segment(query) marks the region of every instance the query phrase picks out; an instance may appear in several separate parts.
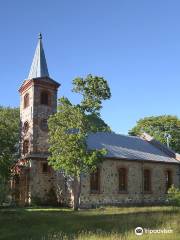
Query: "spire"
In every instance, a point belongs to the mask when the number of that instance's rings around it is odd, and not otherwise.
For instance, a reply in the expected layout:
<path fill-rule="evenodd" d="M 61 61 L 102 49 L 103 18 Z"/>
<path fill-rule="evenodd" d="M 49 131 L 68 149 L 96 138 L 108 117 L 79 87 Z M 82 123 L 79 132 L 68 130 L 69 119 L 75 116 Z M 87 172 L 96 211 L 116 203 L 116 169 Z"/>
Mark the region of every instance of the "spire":
<path fill-rule="evenodd" d="M 35 53 L 31 67 L 28 78 L 29 79 L 41 77 L 49 77 L 49 75 L 46 60 L 44 51 L 42 41 L 42 35 L 40 32 L 38 39 L 38 43 L 36 48 Z"/>

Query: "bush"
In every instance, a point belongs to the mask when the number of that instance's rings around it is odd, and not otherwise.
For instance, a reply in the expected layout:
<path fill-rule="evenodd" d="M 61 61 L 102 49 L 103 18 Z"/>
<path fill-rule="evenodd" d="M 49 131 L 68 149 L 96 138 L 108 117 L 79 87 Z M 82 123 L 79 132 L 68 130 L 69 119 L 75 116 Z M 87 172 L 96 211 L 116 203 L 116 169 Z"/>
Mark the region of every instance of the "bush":
<path fill-rule="evenodd" d="M 170 189 L 169 187 L 168 194 L 168 199 L 170 204 L 174 206 L 180 206 L 180 189 L 175 187 L 174 186 L 173 184 Z"/>
<path fill-rule="evenodd" d="M 0 180 L 0 207 L 6 200 L 7 196 L 9 192 L 9 189 L 7 185 L 4 181 L 3 182 L 1 178 Z"/>

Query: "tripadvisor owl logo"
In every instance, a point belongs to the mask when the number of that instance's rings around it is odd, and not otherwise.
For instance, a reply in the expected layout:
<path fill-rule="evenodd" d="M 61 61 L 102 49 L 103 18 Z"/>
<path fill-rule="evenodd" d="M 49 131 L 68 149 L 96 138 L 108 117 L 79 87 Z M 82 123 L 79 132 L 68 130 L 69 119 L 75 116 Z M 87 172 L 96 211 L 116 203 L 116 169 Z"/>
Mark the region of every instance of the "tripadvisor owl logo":
<path fill-rule="evenodd" d="M 143 234 L 143 228 L 141 227 L 136 227 L 135 230 L 135 234 L 140 236 L 141 235 Z"/>
<path fill-rule="evenodd" d="M 173 230 L 171 229 L 164 229 L 166 228 L 158 229 L 153 229 L 138 227 L 136 227 L 135 230 L 135 234 L 139 236 L 145 234 L 168 234 L 173 233 Z"/>

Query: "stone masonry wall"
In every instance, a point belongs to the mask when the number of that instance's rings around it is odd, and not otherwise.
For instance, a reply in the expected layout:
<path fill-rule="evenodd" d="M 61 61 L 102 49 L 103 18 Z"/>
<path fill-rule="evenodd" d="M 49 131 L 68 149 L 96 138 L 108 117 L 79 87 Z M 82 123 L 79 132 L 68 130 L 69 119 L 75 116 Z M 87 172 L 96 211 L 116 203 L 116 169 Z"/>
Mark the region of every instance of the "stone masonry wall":
<path fill-rule="evenodd" d="M 21 153 L 22 151 L 23 140 L 29 140 L 29 152 L 42 152 L 44 153 L 48 151 L 48 131 L 44 129 L 42 129 L 41 124 L 42 120 L 47 120 L 50 115 L 56 112 L 57 108 L 57 91 L 55 88 L 51 88 L 44 83 L 42 78 L 42 85 L 31 84 L 26 90 L 22 92 L 21 97 L 20 104 L 20 108 L 21 130 Z M 42 105 L 40 102 L 40 96 L 42 91 L 47 91 L 49 94 L 49 104 L 47 105 Z M 24 96 L 28 93 L 29 95 L 29 106 L 25 108 L 24 107 Z M 29 124 L 29 129 L 27 133 L 25 134 L 23 130 L 23 127 L 26 120 Z"/>
<path fill-rule="evenodd" d="M 48 142 L 48 128 L 42 128 L 42 120 L 47 120 L 50 115 L 56 112 L 57 108 L 57 90 L 54 86 L 48 85 L 48 83 L 45 79 L 41 79 L 41 81 L 37 80 L 33 81 L 26 80 L 23 84 L 27 86 L 21 93 L 20 109 L 21 129 L 21 158 L 25 157 L 22 150 L 24 140 L 28 140 L 29 144 L 28 153 L 37 155 L 41 156 L 42 155 L 46 157 L 42 160 L 41 157 L 31 159 L 31 157 L 29 158 L 30 162 L 30 168 L 29 191 L 30 197 L 33 202 L 35 199 L 42 202 L 47 203 L 50 195 L 53 195 L 53 191 L 57 192 L 56 191 L 55 184 L 56 178 L 55 173 L 52 169 L 45 174 L 42 170 L 42 164 L 47 162 L 47 158 L 46 160 L 49 145 Z M 48 92 L 48 105 L 41 104 L 41 93 L 44 91 Z M 28 93 L 29 95 L 29 106 L 24 109 L 24 96 Z M 27 132 L 24 132 L 23 127 L 25 122 L 28 122 L 29 128 Z M 61 184 L 61 181 L 58 183 Z"/>
<path fill-rule="evenodd" d="M 90 207 L 99 205 L 110 204 L 126 204 L 159 203 L 164 202 L 166 196 L 165 191 L 166 191 L 165 176 L 165 170 L 171 170 L 173 175 L 172 180 L 173 184 L 178 187 L 180 182 L 178 172 L 179 174 L 179 165 L 162 163 L 152 163 L 144 162 L 144 167 L 142 162 L 138 161 L 120 160 L 105 160 L 102 164 L 100 168 L 100 193 L 96 194 L 90 194 L 90 176 L 85 174 L 82 178 L 81 187 L 81 198 L 80 196 L 81 207 Z M 125 167 L 128 171 L 128 188 L 127 193 L 119 193 L 119 186 L 118 169 L 121 167 Z M 151 170 L 151 186 L 152 192 L 149 194 L 143 194 L 143 181 L 142 168 Z"/>
<path fill-rule="evenodd" d="M 55 176 L 54 172 L 52 168 L 49 168 L 48 172 L 44 173 L 43 170 L 42 164 L 47 162 L 48 161 L 37 159 L 39 160 L 31 160 L 30 173 L 30 188 L 31 200 L 32 204 L 34 202 L 39 204 L 42 203 L 47 203 L 50 194 L 54 195 L 53 190 L 54 192 L 54 186 Z"/>
<path fill-rule="evenodd" d="M 57 108 L 57 91 L 53 89 L 48 88 L 45 86 L 35 86 L 34 95 L 34 103 L 33 120 L 34 124 L 33 131 L 34 142 L 33 140 L 34 150 L 36 152 L 47 152 L 48 150 L 49 145 L 48 142 L 48 131 L 44 129 L 42 129 L 41 124 L 41 123 L 43 120 L 47 120 L 50 115 L 56 112 Z M 50 103 L 49 105 L 41 105 L 40 102 L 40 96 L 42 91 L 46 90 L 45 91 L 49 90 L 48 91 L 49 95 L 49 99 Z"/>
<path fill-rule="evenodd" d="M 54 171 L 50 166 L 48 172 L 44 173 L 42 170 L 42 164 L 47 163 L 47 160 L 41 159 L 43 160 L 37 159 L 39 160 L 31 160 L 30 175 L 30 185 L 31 203 L 43 204 L 52 205 L 56 205 L 56 204 L 65 206 L 70 205 L 70 198 L 71 196 L 63 174 L 59 171 Z"/>

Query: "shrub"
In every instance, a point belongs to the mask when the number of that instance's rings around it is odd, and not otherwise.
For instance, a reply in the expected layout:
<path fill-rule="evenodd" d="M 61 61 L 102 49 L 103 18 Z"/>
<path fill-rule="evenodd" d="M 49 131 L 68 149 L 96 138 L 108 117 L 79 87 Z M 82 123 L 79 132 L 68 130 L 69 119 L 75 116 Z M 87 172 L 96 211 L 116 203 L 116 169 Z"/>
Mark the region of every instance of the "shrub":
<path fill-rule="evenodd" d="M 9 189 L 6 183 L 0 178 L 0 205 L 2 205 L 6 200 L 7 196 L 9 192 Z"/>
<path fill-rule="evenodd" d="M 174 206 L 180 206 L 180 189 L 175 187 L 174 186 L 173 184 L 170 189 L 169 187 L 168 194 L 168 199 L 170 204 Z"/>

